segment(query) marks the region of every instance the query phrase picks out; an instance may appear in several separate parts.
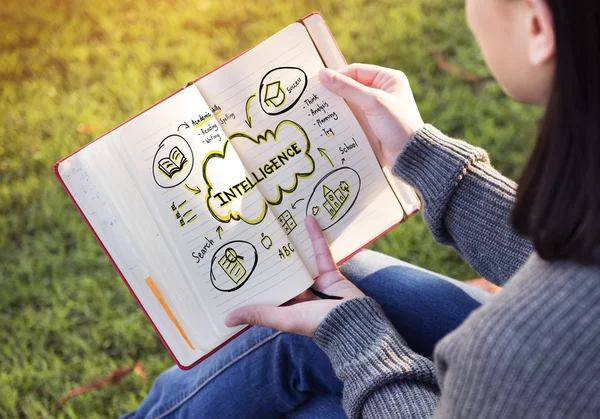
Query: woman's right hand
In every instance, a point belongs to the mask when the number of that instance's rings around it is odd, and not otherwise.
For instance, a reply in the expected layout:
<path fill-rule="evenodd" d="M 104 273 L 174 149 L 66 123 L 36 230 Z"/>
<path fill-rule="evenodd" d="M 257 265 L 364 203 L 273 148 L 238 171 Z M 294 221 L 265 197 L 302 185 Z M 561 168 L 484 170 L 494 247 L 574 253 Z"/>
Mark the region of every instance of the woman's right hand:
<path fill-rule="evenodd" d="M 369 123 L 378 139 L 383 153 L 389 165 L 393 166 L 398 156 L 415 132 L 424 126 L 407 78 L 401 71 L 367 64 L 352 64 L 343 68 L 338 72 L 328 69 L 322 69 L 319 75 L 321 83 L 329 90 L 358 106 L 365 114 Z"/>

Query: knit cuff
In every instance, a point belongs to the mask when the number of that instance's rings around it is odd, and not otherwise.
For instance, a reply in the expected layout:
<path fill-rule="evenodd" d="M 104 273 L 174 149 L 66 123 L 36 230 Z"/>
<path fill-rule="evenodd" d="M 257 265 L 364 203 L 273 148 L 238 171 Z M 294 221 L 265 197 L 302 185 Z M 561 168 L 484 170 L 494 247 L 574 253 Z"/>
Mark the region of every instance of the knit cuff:
<path fill-rule="evenodd" d="M 396 383 L 404 383 L 419 382 L 437 389 L 435 370 L 432 361 L 412 351 L 387 319 L 379 305 L 370 297 L 346 301 L 330 312 L 316 330 L 314 340 L 329 358 L 337 376 L 344 384 L 344 408 L 350 417 L 358 417 L 368 398 L 376 392 L 386 391 L 385 388 Z"/>
<path fill-rule="evenodd" d="M 417 189 L 426 201 L 436 201 L 449 197 L 458 184 L 466 174 L 471 165 L 476 162 L 482 162 L 489 163 L 489 157 L 483 149 L 475 147 L 465 142 L 447 137 L 431 125 L 426 125 L 415 133 L 407 145 L 398 157 L 393 168 L 393 173 L 402 178 L 409 184 Z"/>
<path fill-rule="evenodd" d="M 315 333 L 315 343 L 327 354 L 334 367 L 344 365 L 348 367 L 350 362 L 363 362 L 370 358 L 374 361 L 377 356 L 376 351 L 383 342 L 387 351 L 395 352 L 396 355 L 413 353 L 391 323 L 388 320 L 377 302 L 368 296 L 347 301 L 333 309 L 321 323 Z"/>

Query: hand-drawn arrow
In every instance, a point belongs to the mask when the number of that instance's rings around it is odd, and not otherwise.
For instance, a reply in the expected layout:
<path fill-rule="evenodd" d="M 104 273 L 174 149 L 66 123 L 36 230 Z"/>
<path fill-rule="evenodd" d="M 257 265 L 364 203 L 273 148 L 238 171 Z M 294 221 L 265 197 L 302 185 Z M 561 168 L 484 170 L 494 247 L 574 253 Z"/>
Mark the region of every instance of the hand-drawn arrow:
<path fill-rule="evenodd" d="M 321 156 L 325 159 L 330 163 L 333 168 L 335 166 L 329 157 L 326 153 L 327 150 L 322 148 L 321 148 L 316 149 L 320 152 Z"/>
<path fill-rule="evenodd" d="M 292 209 L 296 209 L 296 205 L 300 202 L 304 200 L 304 198 L 297 200 L 296 202 L 292 203 L 291 207 Z"/>
<path fill-rule="evenodd" d="M 186 184 L 185 183 L 185 188 L 196 195 L 201 193 L 201 191 L 199 187 L 192 188 Z"/>
<path fill-rule="evenodd" d="M 190 127 L 187 122 L 184 122 L 182 125 L 181 123 L 177 129 L 178 132 L 183 125 L 186 129 Z"/>
<path fill-rule="evenodd" d="M 219 227 L 217 227 L 216 232 L 218 235 L 220 240 L 221 239 L 222 241 L 222 237 L 223 229 L 220 225 Z"/>
<path fill-rule="evenodd" d="M 246 102 L 246 115 L 247 117 L 245 121 L 249 128 L 252 128 L 252 121 L 249 113 L 250 109 L 250 104 L 252 99 L 256 97 L 256 95 L 254 94 L 248 98 Z"/>
<path fill-rule="evenodd" d="M 347 159 L 343 158 L 341 160 L 342 165 L 343 164 L 345 164 L 345 160 Z"/>

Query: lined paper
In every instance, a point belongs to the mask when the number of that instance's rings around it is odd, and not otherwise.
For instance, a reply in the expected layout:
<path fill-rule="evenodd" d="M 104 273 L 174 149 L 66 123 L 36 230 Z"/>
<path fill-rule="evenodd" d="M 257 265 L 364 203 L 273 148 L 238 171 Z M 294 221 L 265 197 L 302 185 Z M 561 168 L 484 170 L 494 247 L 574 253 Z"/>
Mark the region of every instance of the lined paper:
<path fill-rule="evenodd" d="M 402 211 L 361 129 L 345 102 L 322 87 L 316 75 L 324 65 L 304 27 L 295 23 L 253 49 L 180 92 L 157 105 L 88 147 L 60 166 L 62 176 L 101 239 L 182 363 L 211 349 L 240 329 L 225 328 L 223 318 L 237 307 L 252 304 L 280 304 L 309 287 L 316 272 L 312 250 L 303 221 L 307 214 L 315 215 L 332 246 L 335 259 L 339 261 L 402 218 Z M 170 309 L 166 314 L 155 295 Z M 152 288 L 144 280 L 152 277 Z"/>
<path fill-rule="evenodd" d="M 314 277 L 317 273 L 311 245 L 303 221 L 307 214 L 315 214 L 331 245 L 335 260 L 340 260 L 386 230 L 396 221 L 402 219 L 403 211 L 388 183 L 364 133 L 344 100 L 332 94 L 319 83 L 317 75 L 323 64 L 305 28 L 300 24 L 293 24 L 237 59 L 198 81 L 196 85 L 210 106 L 219 110 L 221 126 L 228 136 L 248 171 L 262 178 L 261 167 L 280 151 L 295 142 L 303 152 L 309 147 L 308 153 L 314 164 L 313 169 L 308 158 L 290 158 L 275 175 L 269 176 L 258 184 L 261 193 L 270 200 L 273 213 L 282 220 L 291 216 L 297 226 L 287 234 Z M 276 94 L 277 84 L 280 80 L 285 94 L 294 94 L 294 80 L 301 78 L 303 72 L 306 77 L 306 88 L 294 106 L 276 115 L 271 114 L 284 97 Z M 271 101 L 267 100 L 263 85 L 272 81 L 274 93 L 268 92 Z M 282 199 L 278 203 L 277 185 L 292 192 L 280 194 Z M 327 204 L 326 190 L 332 190 L 332 202 Z M 296 184 L 289 173 L 299 173 Z M 272 71 L 278 71 L 277 77 L 268 79 Z M 254 141 L 262 137 L 267 140 L 258 144 Z"/>
<path fill-rule="evenodd" d="M 223 324 L 224 317 L 235 308 L 249 304 L 279 304 L 295 296 L 310 285 L 310 277 L 297 253 L 288 250 L 293 248 L 276 219 L 266 205 L 257 187 L 245 191 L 240 185 L 235 192 L 236 200 L 222 207 L 223 192 L 220 198 L 211 198 L 211 207 L 216 213 L 210 212 L 208 199 L 218 190 L 226 191 L 247 175 L 235 150 L 229 144 L 225 134 L 214 120 L 213 113 L 194 86 L 177 94 L 123 127 L 113 143 L 115 154 L 120 156 L 153 218 L 157 223 L 163 239 L 170 249 L 176 263 L 183 273 L 183 277 L 163 278 L 171 284 L 177 282 L 179 293 L 185 294 L 187 287 L 191 287 L 197 298 L 204 304 L 216 331 L 224 336 L 232 331 Z M 173 170 L 173 177 L 168 176 L 168 170 Z M 153 274 L 155 282 L 162 281 Z M 282 276 L 277 274 L 284 271 L 288 274 Z M 162 159 L 165 167 L 159 167 Z"/>
<path fill-rule="evenodd" d="M 182 365 L 189 365 L 204 354 L 199 348 L 191 352 L 184 338 L 177 330 L 175 326 L 145 283 L 148 273 L 144 264 L 108 206 L 99 186 L 94 180 L 80 159 L 80 152 L 70 157 L 59 165 L 59 173 L 83 213 L 125 278 L 127 282 L 150 315 L 155 325 L 162 335 L 167 340 L 172 351 Z"/>

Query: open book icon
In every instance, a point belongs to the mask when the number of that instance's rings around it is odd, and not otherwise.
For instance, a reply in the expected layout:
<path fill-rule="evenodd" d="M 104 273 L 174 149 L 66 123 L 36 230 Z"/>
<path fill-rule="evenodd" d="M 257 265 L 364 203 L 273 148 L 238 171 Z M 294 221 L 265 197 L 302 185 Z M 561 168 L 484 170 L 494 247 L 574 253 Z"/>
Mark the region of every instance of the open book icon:
<path fill-rule="evenodd" d="M 158 161 L 158 167 L 167 177 L 172 178 L 176 174 L 182 170 L 188 161 L 184 154 L 183 154 L 178 147 L 173 147 L 170 152 L 168 157 L 163 158 Z"/>

